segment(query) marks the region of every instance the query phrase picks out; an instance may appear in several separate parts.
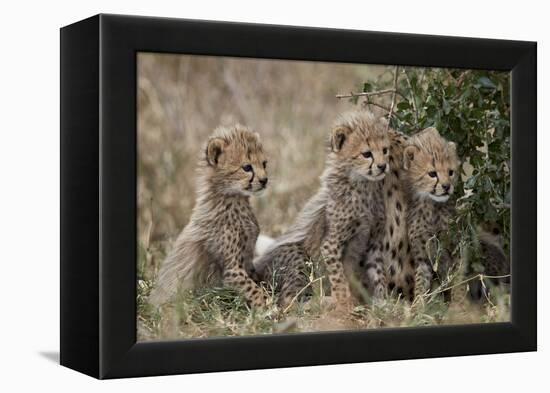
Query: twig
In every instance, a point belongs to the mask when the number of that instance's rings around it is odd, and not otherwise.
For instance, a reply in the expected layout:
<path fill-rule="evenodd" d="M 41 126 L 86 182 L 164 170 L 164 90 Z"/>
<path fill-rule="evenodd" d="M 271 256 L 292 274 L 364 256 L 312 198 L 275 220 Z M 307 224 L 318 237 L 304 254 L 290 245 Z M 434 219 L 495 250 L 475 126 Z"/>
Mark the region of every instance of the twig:
<path fill-rule="evenodd" d="M 411 82 L 405 69 L 404 68 L 403 72 L 410 90 L 411 95 L 410 99 L 412 103 L 414 111 L 415 120 L 415 124 L 418 129 L 418 113 L 415 96 L 413 91 Z"/>
<path fill-rule="evenodd" d="M 485 297 L 489 304 L 493 307 L 495 306 L 490 299 L 489 296 L 487 289 L 487 287 L 485 283 L 482 278 L 480 280 L 483 288 L 483 292 Z"/>
<path fill-rule="evenodd" d="M 450 287 L 448 287 L 443 289 L 439 289 L 433 292 L 429 293 L 429 295 L 435 295 L 449 290 L 464 284 L 468 282 L 479 278 L 483 283 L 483 278 L 490 279 L 501 279 L 511 277 L 511 274 L 496 276 L 491 276 L 482 274 L 478 274 L 474 276 L 464 280 Z"/>
<path fill-rule="evenodd" d="M 390 110 L 391 109 L 383 105 L 379 104 L 375 102 L 369 101 L 364 101 L 363 104 L 364 106 L 371 105 L 378 107 L 384 110 L 389 113 Z"/>
<path fill-rule="evenodd" d="M 395 105 L 396 95 L 397 91 L 398 73 L 399 66 L 395 66 L 394 76 L 393 83 L 393 91 L 391 100 L 391 104 L 388 115 L 388 119 L 387 130 L 389 130 L 391 118 L 392 117 Z"/>
<path fill-rule="evenodd" d="M 397 90 L 393 89 L 384 89 L 386 90 L 382 90 L 370 92 L 363 92 L 359 93 L 351 92 L 348 94 L 340 94 L 336 95 L 336 98 L 340 99 L 344 98 L 365 97 L 375 96 L 380 95 L 392 93 L 395 94 Z"/>

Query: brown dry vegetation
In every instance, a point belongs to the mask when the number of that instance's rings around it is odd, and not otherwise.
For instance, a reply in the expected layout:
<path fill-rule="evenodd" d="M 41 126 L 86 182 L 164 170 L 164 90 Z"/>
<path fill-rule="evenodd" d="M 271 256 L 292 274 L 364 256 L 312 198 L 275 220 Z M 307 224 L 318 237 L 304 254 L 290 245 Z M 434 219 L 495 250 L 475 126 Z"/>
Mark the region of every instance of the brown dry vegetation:
<path fill-rule="evenodd" d="M 318 296 L 306 307 L 297 307 L 284 317 L 269 310 L 262 312 L 251 311 L 237 294 L 228 289 L 209 289 L 195 294 L 183 294 L 171 305 L 159 311 L 151 308 L 145 301 L 159 266 L 173 240 L 187 223 L 195 200 L 195 168 L 204 143 L 217 125 L 228 125 L 238 122 L 249 126 L 260 133 L 269 157 L 269 190 L 265 196 L 252 200 L 263 233 L 275 237 L 286 229 L 309 197 L 315 193 L 324 164 L 326 139 L 331 125 L 339 113 L 354 108 L 350 102 L 336 99 L 335 94 L 353 90 L 365 81 L 380 78 L 392 79 L 384 66 L 375 66 L 173 55 L 141 53 L 138 57 L 138 336 L 139 340 L 325 330 L 352 328 L 500 321 L 509 319 L 508 303 L 475 305 L 460 301 L 445 307 L 438 298 L 426 299 L 426 304 L 411 306 L 401 301 L 389 301 L 366 309 L 358 306 L 350 316 L 331 316 L 326 313 L 331 309 Z"/>

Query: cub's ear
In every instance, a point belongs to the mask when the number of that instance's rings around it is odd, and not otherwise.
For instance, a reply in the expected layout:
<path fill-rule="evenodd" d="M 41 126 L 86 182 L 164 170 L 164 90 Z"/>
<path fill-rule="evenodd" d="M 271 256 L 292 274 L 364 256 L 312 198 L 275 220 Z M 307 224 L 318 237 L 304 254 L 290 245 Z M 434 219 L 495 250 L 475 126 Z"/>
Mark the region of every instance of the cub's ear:
<path fill-rule="evenodd" d="M 405 148 L 403 152 L 403 166 L 405 170 L 409 170 L 411 161 L 413 161 L 418 150 L 417 146 L 411 145 Z"/>
<path fill-rule="evenodd" d="M 453 142 L 451 141 L 447 143 L 449 151 L 453 154 L 456 154 L 456 144 Z"/>
<path fill-rule="evenodd" d="M 454 142 L 449 141 L 447 144 L 448 153 L 451 159 L 453 159 L 456 163 L 457 166 L 459 166 L 461 162 L 458 156 L 456 148 L 456 144 Z"/>
<path fill-rule="evenodd" d="M 351 128 L 344 126 L 337 126 L 332 130 L 331 139 L 331 148 L 333 152 L 339 152 L 342 148 L 346 140 L 351 133 Z"/>
<path fill-rule="evenodd" d="M 220 138 L 213 138 L 208 141 L 206 151 L 206 157 L 207 163 L 211 166 L 217 166 L 218 164 L 219 158 L 223 151 L 225 147 L 225 141 Z"/>

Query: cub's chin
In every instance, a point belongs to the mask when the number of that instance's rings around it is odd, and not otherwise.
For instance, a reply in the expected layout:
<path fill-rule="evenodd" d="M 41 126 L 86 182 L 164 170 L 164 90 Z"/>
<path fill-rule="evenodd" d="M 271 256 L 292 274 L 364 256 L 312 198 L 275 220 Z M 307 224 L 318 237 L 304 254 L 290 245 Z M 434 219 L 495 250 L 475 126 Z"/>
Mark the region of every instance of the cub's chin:
<path fill-rule="evenodd" d="M 252 196 L 259 197 L 265 194 L 266 188 L 264 187 L 248 187 L 242 190 L 241 189 L 242 194 L 246 196 Z"/>
<path fill-rule="evenodd" d="M 450 196 L 448 194 L 444 195 L 439 195 L 431 194 L 430 192 L 429 196 L 433 201 L 441 203 L 447 202 Z"/>
<path fill-rule="evenodd" d="M 365 178 L 370 181 L 379 181 L 385 178 L 386 174 L 387 173 L 381 173 L 381 174 L 373 176 L 374 175 L 365 175 Z"/>
<path fill-rule="evenodd" d="M 264 195 L 266 191 L 266 188 L 259 188 L 261 189 L 254 190 L 252 191 L 252 195 L 259 197 Z"/>

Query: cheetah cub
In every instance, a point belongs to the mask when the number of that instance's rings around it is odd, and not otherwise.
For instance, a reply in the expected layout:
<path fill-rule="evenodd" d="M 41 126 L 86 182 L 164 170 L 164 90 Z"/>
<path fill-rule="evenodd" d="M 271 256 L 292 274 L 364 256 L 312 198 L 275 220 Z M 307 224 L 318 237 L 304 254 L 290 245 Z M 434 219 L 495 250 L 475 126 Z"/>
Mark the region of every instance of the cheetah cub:
<path fill-rule="evenodd" d="M 449 220 L 454 212 L 452 204 L 446 204 L 453 192 L 459 164 L 455 143 L 447 141 L 441 137 L 435 128 L 428 128 L 409 138 L 403 157 L 404 179 L 408 192 L 409 199 L 407 217 L 407 225 L 411 252 L 415 267 L 415 297 L 430 290 L 434 273 L 427 249 L 429 239 L 447 229 Z M 451 257 L 445 249 L 440 258 L 439 264 L 442 271 L 451 265 Z"/>
<path fill-rule="evenodd" d="M 279 293 L 279 304 L 287 306 L 308 282 L 304 272 L 308 260 L 319 257 L 325 263 L 333 297 L 342 305 L 350 299 L 351 291 L 348 278 L 350 273 L 356 271 L 361 258 L 360 252 L 380 253 L 382 249 L 381 238 L 383 231 L 384 207 L 382 189 L 384 179 L 389 170 L 388 162 L 390 142 L 388 136 L 386 122 L 367 111 L 357 111 L 340 116 L 333 128 L 330 137 L 330 147 L 319 191 L 309 200 L 288 232 L 280 237 L 270 249 L 255 262 L 258 271 L 266 282 L 272 282 L 275 273 L 276 289 Z M 374 272 L 382 273 L 382 259 L 373 256 L 367 259 L 379 262 L 373 265 Z M 376 286 L 386 287 L 381 274 Z"/>
<path fill-rule="evenodd" d="M 177 239 L 173 248 L 161 265 L 157 281 L 149 300 L 151 304 L 160 305 L 166 302 L 180 289 L 186 290 L 208 285 L 223 284 L 240 290 L 252 306 L 262 306 L 266 304 L 267 298 L 262 289 L 251 279 L 253 252 L 259 230 L 259 226 L 249 201 L 250 196 L 261 193 L 267 186 L 268 179 L 266 171 L 267 161 L 258 134 L 241 125 L 228 128 L 221 127 L 216 129 L 208 141 L 198 169 L 197 198 L 190 220 Z"/>

